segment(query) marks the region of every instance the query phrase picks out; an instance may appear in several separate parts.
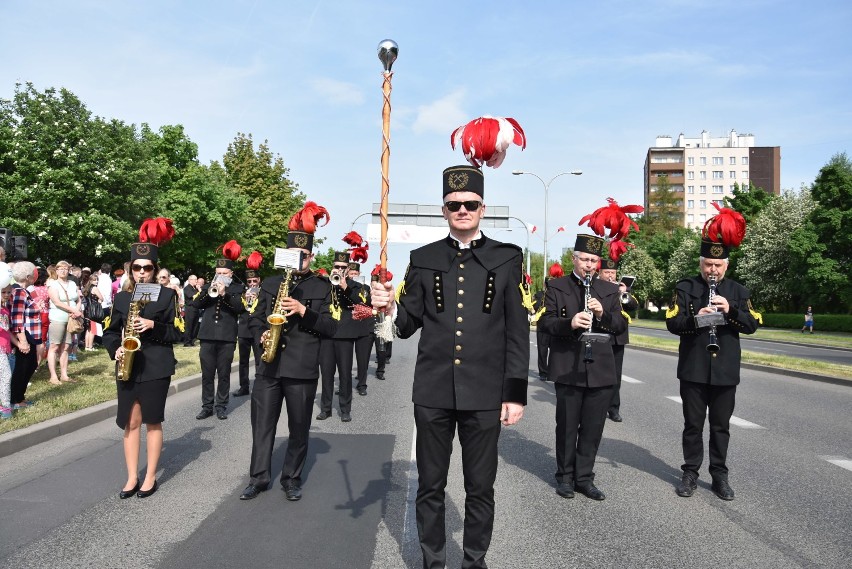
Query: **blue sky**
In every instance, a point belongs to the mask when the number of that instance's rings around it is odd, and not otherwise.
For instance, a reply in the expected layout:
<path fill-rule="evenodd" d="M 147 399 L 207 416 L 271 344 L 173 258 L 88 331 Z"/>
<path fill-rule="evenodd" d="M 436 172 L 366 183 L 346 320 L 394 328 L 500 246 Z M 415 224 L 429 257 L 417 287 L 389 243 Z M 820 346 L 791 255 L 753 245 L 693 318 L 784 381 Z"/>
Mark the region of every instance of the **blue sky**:
<path fill-rule="evenodd" d="M 550 188 L 549 229 L 565 224 L 567 231 L 550 238 L 549 251 L 572 245 L 579 218 L 614 197 L 622 203 L 642 203 L 642 170 L 645 154 L 657 135 L 753 133 L 759 146 L 782 146 L 782 189 L 808 184 L 835 152 L 852 150 L 852 41 L 849 34 L 852 6 L 848 1 L 701 0 L 489 2 L 331 2 L 253 0 L 224 2 L 0 0 L 1 46 L 0 97 L 11 98 L 16 81 L 32 81 L 38 89 L 66 87 L 80 97 L 95 115 L 152 125 L 183 124 L 205 162 L 219 159 L 238 132 L 250 133 L 280 155 L 303 192 L 330 209 L 333 222 L 319 233 L 336 246 L 354 218 L 380 199 L 381 71 L 375 48 L 383 38 L 393 38 L 401 47 L 393 78 L 390 173 L 392 202 L 440 203 L 441 169 L 464 161 L 460 151 L 450 150 L 449 135 L 455 127 L 483 114 L 515 117 L 527 132 L 528 149 L 511 148 L 501 169 L 486 169 L 486 204 L 510 206 L 512 215 L 541 227 L 544 221 L 543 185 L 532 176 L 511 176 L 512 169 L 533 171 L 545 179 L 576 168 L 585 174 L 558 178 Z M 406 248 L 391 248 L 391 269 L 400 272 L 407 261 Z M 495 237 L 525 245 L 526 233 L 519 228 Z M 530 246 L 541 251 L 541 241 L 534 236 Z"/>

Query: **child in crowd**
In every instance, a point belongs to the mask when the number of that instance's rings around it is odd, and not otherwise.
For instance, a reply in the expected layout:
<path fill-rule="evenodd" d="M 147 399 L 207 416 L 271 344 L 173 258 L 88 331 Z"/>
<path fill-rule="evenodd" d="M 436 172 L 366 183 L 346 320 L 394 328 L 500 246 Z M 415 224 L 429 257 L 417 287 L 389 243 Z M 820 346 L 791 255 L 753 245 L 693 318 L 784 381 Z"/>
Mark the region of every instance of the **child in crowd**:
<path fill-rule="evenodd" d="M 10 419 L 12 415 L 11 390 L 11 377 L 14 366 L 14 349 L 17 345 L 17 337 L 9 332 L 10 328 L 10 312 L 7 306 L 11 290 L 11 284 L 0 290 L 0 419 Z"/>

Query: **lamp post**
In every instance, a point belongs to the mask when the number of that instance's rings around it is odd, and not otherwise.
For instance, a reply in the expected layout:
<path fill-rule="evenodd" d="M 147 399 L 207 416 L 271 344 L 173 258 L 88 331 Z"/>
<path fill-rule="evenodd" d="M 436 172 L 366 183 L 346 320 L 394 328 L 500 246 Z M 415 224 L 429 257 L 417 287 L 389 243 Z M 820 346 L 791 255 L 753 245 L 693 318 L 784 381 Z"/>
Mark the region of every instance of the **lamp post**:
<path fill-rule="evenodd" d="M 526 232 L 526 274 L 530 276 L 530 254 L 531 256 L 530 247 L 530 232 L 528 224 L 519 218 L 513 216 L 509 216 L 509 219 L 513 219 L 519 222 L 524 228 Z"/>
<path fill-rule="evenodd" d="M 518 170 L 512 172 L 513 175 L 530 175 L 536 177 L 543 184 L 545 201 L 543 237 L 544 246 L 543 269 L 543 279 L 542 284 L 546 283 L 547 271 L 547 262 L 548 218 L 548 191 L 550 186 L 555 179 L 561 176 L 570 174 L 578 176 L 583 174 L 581 170 L 575 170 L 561 173 L 552 177 L 549 181 L 545 182 L 541 177 L 534 173 Z"/>

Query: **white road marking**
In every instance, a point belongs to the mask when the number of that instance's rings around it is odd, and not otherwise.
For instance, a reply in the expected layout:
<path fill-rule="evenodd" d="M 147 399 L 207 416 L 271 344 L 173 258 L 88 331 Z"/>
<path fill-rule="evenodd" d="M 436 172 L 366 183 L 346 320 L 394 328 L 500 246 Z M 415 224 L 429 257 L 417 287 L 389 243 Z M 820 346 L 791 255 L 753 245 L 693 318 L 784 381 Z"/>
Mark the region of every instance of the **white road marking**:
<path fill-rule="evenodd" d="M 645 383 L 642 381 L 628 376 L 622 375 L 622 381 L 627 383 L 638 384 Z"/>
<path fill-rule="evenodd" d="M 819 456 L 819 458 L 847 470 L 852 471 L 852 460 L 848 459 L 843 456 Z"/>
<path fill-rule="evenodd" d="M 730 424 L 743 428 L 752 429 L 764 429 L 766 428 L 757 424 L 735 416 L 732 416 L 730 420 Z M 682 405 L 683 404 L 681 396 L 666 396 L 666 398 Z"/>

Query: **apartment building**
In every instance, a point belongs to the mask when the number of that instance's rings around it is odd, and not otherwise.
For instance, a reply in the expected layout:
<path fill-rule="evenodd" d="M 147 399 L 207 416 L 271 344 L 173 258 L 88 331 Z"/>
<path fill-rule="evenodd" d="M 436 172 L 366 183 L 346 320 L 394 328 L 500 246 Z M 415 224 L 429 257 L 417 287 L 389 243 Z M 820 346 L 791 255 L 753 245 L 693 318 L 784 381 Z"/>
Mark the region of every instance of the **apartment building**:
<path fill-rule="evenodd" d="M 700 227 L 717 212 L 712 205 L 714 201 L 721 205 L 725 196 L 732 196 L 735 184 L 748 187 L 749 183 L 775 195 L 780 195 L 780 147 L 757 147 L 754 134 L 739 134 L 733 129 L 726 137 L 713 137 L 705 130 L 696 138 L 686 137 L 681 133 L 674 142 L 671 136 L 657 136 L 655 145 L 648 149 L 644 169 L 644 205 L 647 211 L 653 213 L 655 207 L 654 194 L 658 187 L 660 177 L 665 175 L 683 213 L 684 227 Z"/>

